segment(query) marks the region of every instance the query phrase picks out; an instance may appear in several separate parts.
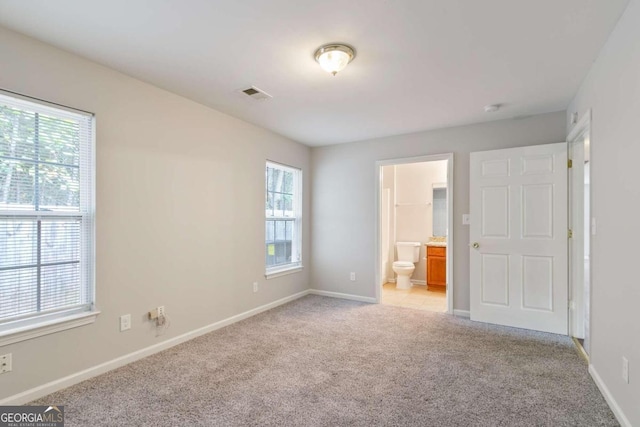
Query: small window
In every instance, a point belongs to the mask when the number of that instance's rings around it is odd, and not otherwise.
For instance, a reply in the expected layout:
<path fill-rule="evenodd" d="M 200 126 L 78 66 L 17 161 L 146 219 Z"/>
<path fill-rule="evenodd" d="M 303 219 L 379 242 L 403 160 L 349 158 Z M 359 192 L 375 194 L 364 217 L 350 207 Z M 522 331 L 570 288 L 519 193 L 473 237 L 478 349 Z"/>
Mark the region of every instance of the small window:
<path fill-rule="evenodd" d="M 0 94 L 0 336 L 6 336 L 46 325 L 48 331 L 55 330 L 50 325 L 80 318 L 94 310 L 94 273 L 93 227 L 94 204 L 93 167 L 93 115 L 47 104 Z"/>
<path fill-rule="evenodd" d="M 301 249 L 301 240 L 302 170 L 271 162 L 266 163 L 266 178 L 265 221 L 266 227 L 265 240 L 266 278 L 288 272 L 296 271 L 302 268 Z"/>

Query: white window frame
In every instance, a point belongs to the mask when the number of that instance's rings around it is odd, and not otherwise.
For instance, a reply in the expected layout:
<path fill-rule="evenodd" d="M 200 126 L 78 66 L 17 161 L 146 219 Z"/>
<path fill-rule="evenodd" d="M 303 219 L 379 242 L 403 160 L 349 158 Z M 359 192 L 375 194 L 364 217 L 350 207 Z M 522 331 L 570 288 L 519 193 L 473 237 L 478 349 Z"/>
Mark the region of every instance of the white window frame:
<path fill-rule="evenodd" d="M 6 102 L 29 111 L 73 114 L 90 118 L 88 128 L 84 128 L 88 138 L 80 144 L 81 155 L 86 157 L 85 168 L 80 170 L 80 185 L 84 192 L 80 212 L 21 210 L 0 210 L 0 218 L 20 218 L 42 220 L 55 218 L 76 219 L 81 223 L 81 252 L 80 256 L 81 292 L 87 294 L 83 306 L 61 310 L 54 310 L 50 312 L 41 312 L 37 315 L 20 315 L 0 323 L 0 347 L 38 337 L 93 323 L 100 312 L 96 309 L 95 300 L 95 137 L 95 114 L 7 91 L 0 90 L 0 102 Z"/>
<path fill-rule="evenodd" d="M 301 169 L 275 162 L 267 160 L 265 167 L 265 175 L 268 168 L 274 168 L 293 173 L 293 193 L 294 195 L 292 203 L 293 211 L 293 216 L 278 216 L 270 215 L 265 208 L 265 278 L 269 279 L 298 272 L 303 269 L 302 260 L 302 188 L 303 172 Z M 284 219 L 293 222 L 292 235 L 292 257 L 291 262 L 274 266 L 267 266 L 266 263 L 268 249 L 266 243 L 267 221 L 274 220 L 282 220 Z M 268 196 L 267 180 L 265 176 L 265 198 Z"/>

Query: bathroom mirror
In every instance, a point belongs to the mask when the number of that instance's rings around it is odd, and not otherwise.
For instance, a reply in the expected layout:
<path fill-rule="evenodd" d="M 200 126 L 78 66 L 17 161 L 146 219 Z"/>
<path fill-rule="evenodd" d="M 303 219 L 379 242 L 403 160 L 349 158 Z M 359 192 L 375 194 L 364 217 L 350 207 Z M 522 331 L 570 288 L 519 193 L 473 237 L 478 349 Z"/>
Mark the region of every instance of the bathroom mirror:
<path fill-rule="evenodd" d="M 433 184 L 432 195 L 432 235 L 435 237 L 447 237 L 447 189 L 446 184 Z"/>

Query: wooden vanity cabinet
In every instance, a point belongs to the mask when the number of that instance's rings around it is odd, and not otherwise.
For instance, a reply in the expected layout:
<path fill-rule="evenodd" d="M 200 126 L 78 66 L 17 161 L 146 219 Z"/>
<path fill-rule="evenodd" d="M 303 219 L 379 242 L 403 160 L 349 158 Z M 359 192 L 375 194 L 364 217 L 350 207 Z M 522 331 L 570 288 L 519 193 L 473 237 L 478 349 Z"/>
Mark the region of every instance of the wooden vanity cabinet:
<path fill-rule="evenodd" d="M 446 286 L 446 247 L 434 246 L 428 246 L 427 244 L 426 251 L 427 255 L 426 270 L 427 285 Z"/>

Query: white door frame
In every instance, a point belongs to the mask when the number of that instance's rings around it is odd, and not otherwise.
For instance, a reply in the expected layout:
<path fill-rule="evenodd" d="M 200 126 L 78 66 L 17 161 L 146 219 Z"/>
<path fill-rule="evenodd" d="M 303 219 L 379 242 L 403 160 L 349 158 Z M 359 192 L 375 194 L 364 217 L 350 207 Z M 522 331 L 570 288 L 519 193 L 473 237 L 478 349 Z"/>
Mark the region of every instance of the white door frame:
<path fill-rule="evenodd" d="M 575 260 L 569 257 L 569 262 L 570 266 L 569 271 L 569 298 L 571 302 L 569 310 L 569 330 L 570 336 L 578 336 L 583 335 L 576 330 L 578 323 L 576 319 L 584 319 L 586 314 L 586 306 L 591 307 L 591 300 L 583 301 L 582 296 L 584 293 L 584 281 L 579 282 L 573 279 L 572 271 Z M 592 143 L 591 138 L 591 109 L 589 109 L 574 126 L 567 137 L 568 150 L 570 145 L 582 140 L 585 136 L 589 136 L 590 144 Z M 590 325 L 585 328 L 585 341 L 589 341 Z M 589 269 L 592 264 L 591 254 L 589 260 Z M 590 207 L 590 218 L 592 218 L 592 213 Z M 589 292 L 590 299 L 592 292 Z M 590 162 L 592 161 L 590 154 Z M 591 196 L 589 200 L 591 204 Z M 589 228 L 591 231 L 591 224 Z"/>
<path fill-rule="evenodd" d="M 381 261 L 382 253 L 380 232 L 381 228 L 380 220 L 381 214 L 381 207 L 382 177 L 381 170 L 383 166 L 446 160 L 447 162 L 447 199 L 448 221 L 448 231 L 446 253 L 447 262 L 446 269 L 447 282 L 446 287 L 447 309 L 448 314 L 454 314 L 453 299 L 453 266 L 454 226 L 453 217 L 454 183 L 453 179 L 454 165 L 454 153 L 445 153 L 443 154 L 429 155 L 413 157 L 382 160 L 376 161 L 375 168 L 375 222 L 375 228 L 374 232 L 375 238 L 375 278 L 374 282 L 376 303 L 381 303 L 381 293 L 382 289 L 381 278 Z"/>

